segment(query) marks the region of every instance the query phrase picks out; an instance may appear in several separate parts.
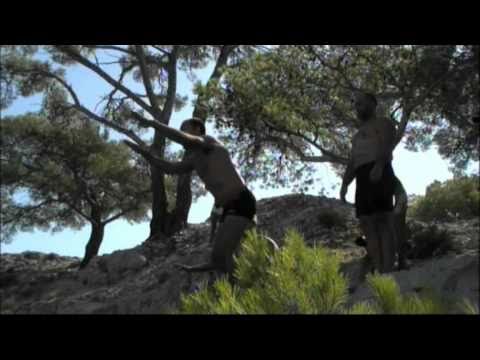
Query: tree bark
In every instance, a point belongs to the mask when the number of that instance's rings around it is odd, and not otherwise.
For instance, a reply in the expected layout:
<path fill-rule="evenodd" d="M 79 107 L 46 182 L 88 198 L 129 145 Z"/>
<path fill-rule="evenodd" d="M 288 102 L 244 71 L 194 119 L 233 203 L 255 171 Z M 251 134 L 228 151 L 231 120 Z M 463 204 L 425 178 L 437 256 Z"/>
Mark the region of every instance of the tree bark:
<path fill-rule="evenodd" d="M 171 235 L 169 229 L 170 228 L 171 216 L 168 212 L 168 204 L 165 186 L 165 175 L 161 170 L 154 166 L 151 166 L 151 189 L 153 197 L 152 208 L 152 218 L 150 224 L 150 240 L 154 240 L 162 237 L 162 235 Z M 165 149 L 165 140 L 156 130 L 152 149 L 155 153 L 163 157 Z"/>
<path fill-rule="evenodd" d="M 86 249 L 84 257 L 80 265 L 80 269 L 84 269 L 90 262 L 94 257 L 98 255 L 99 249 L 103 239 L 104 235 L 105 224 L 101 220 L 100 212 L 96 209 L 92 209 L 92 219 L 96 219 L 90 223 L 92 227 L 90 238 L 86 246 Z"/>
<path fill-rule="evenodd" d="M 150 234 L 149 241 L 159 241 L 174 234 L 172 224 L 172 215 L 168 211 L 168 204 L 165 186 L 165 174 L 160 170 L 151 165 L 151 171 L 152 177 L 151 188 L 153 197 L 152 210 L 152 219 L 150 225 Z M 167 67 L 168 71 L 168 77 L 167 100 L 157 120 L 168 126 L 173 111 L 177 86 L 177 57 L 179 46 L 175 45 L 169 55 L 169 62 Z M 152 146 L 152 150 L 162 158 L 164 157 L 166 146 L 166 142 L 165 138 L 156 129 L 154 139 Z M 143 80 L 148 84 L 150 79 Z"/>
<path fill-rule="evenodd" d="M 171 229 L 174 233 L 187 227 L 188 223 L 187 223 L 189 211 L 192 203 L 192 196 L 191 185 L 192 173 L 187 173 L 189 174 L 180 175 L 177 180 L 176 199 L 176 206 L 174 211 L 172 220 Z"/>
<path fill-rule="evenodd" d="M 192 173 L 181 175 L 178 178 L 176 193 L 176 206 L 172 218 L 171 229 L 175 232 L 187 227 L 189 211 L 192 204 L 192 196 L 191 185 Z M 220 51 L 219 57 L 217 59 L 215 68 L 207 83 L 220 79 L 223 73 L 222 68 L 227 65 L 228 58 L 237 47 L 237 45 L 224 45 Z M 204 98 L 198 98 L 193 113 L 193 117 L 198 118 L 205 123 L 208 116 Z"/>

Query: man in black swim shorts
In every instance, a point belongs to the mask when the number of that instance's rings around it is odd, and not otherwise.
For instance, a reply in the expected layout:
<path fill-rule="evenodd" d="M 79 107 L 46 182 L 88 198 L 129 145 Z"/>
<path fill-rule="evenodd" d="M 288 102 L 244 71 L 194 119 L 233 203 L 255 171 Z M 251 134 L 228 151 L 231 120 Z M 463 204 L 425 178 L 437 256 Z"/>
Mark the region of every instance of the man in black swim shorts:
<path fill-rule="evenodd" d="M 213 195 L 215 202 L 221 213 L 220 226 L 215 236 L 211 259 L 208 263 L 195 266 L 180 265 L 185 271 L 205 271 L 216 270 L 222 273 L 226 273 L 232 279 L 234 269 L 233 258 L 238 249 L 246 231 L 255 225 L 254 220 L 256 213 L 256 200 L 252 193 L 247 188 L 244 181 L 233 164 L 228 150 L 217 140 L 205 134 L 205 127 L 202 121 L 194 118 L 186 121 L 182 124 L 180 131 L 171 128 L 158 122 L 146 120 L 142 120 L 142 125 L 152 127 L 171 140 L 183 145 L 186 151 L 183 161 L 177 163 L 166 161 L 156 156 L 151 151 L 129 141 L 124 141 L 128 146 L 145 157 L 150 163 L 168 174 L 181 174 L 195 170 L 209 192 Z"/>
<path fill-rule="evenodd" d="M 374 95 L 365 93 L 358 93 L 355 97 L 355 105 L 358 117 L 361 123 L 359 130 L 352 140 L 352 153 L 343 181 L 340 196 L 344 202 L 350 184 L 356 179 L 356 188 L 355 201 L 356 215 L 360 221 L 362 229 L 367 237 L 367 251 L 375 269 L 383 274 L 394 270 L 395 258 L 397 247 L 393 213 L 394 205 L 393 198 L 395 190 L 395 176 L 392 166 L 392 155 L 396 133 L 395 123 L 389 119 L 381 118 L 376 116 L 377 101 Z"/>

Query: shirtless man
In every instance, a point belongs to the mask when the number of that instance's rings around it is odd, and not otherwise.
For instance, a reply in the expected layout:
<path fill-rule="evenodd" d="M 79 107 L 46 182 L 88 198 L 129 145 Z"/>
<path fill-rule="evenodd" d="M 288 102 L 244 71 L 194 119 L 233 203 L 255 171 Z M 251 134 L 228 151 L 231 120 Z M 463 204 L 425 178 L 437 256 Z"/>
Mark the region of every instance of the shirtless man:
<path fill-rule="evenodd" d="M 359 130 L 352 140 L 352 154 L 344 176 L 340 196 L 341 200 L 346 202 L 345 198 L 350 184 L 356 179 L 357 188 L 355 198 L 356 215 L 360 221 L 362 229 L 367 237 L 367 251 L 375 269 L 381 273 L 387 273 L 394 270 L 395 256 L 397 245 L 394 222 L 393 205 L 393 197 L 395 189 L 395 177 L 391 162 L 396 132 L 396 127 L 392 120 L 376 117 L 377 100 L 372 94 L 358 93 L 355 97 L 355 105 L 358 117 L 361 123 Z"/>
<path fill-rule="evenodd" d="M 195 170 L 200 178 L 205 184 L 207 190 L 214 196 L 216 212 L 219 216 L 220 225 L 215 236 L 211 259 L 208 263 L 195 266 L 180 265 L 185 271 L 206 271 L 215 270 L 228 275 L 231 281 L 233 280 L 233 258 L 246 231 L 255 226 L 256 200 L 253 194 L 247 188 L 242 178 L 238 173 L 232 161 L 228 150 L 217 140 L 205 134 L 205 127 L 202 121 L 194 119 L 184 121 L 179 131 L 157 122 L 146 120 L 141 121 L 142 126 L 155 128 L 167 138 L 184 146 L 187 154 L 181 162 L 170 162 L 159 158 L 149 150 L 129 141 L 124 141 L 128 146 L 145 157 L 150 163 L 168 174 L 181 174 Z"/>

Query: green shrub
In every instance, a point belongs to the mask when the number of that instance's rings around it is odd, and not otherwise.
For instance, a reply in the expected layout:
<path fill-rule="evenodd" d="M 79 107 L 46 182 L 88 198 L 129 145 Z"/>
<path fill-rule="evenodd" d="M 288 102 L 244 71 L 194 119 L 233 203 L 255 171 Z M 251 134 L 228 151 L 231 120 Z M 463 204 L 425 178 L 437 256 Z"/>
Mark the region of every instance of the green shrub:
<path fill-rule="evenodd" d="M 447 221 L 458 218 L 463 219 L 470 219 L 480 216 L 480 195 L 479 176 L 471 176 L 469 177 L 464 177 L 448 180 L 442 183 L 437 181 L 432 184 L 427 188 L 426 195 L 418 197 L 410 207 L 408 216 L 421 221 Z"/>
<path fill-rule="evenodd" d="M 417 225 L 413 222 L 409 224 L 411 229 L 411 236 L 406 245 L 407 249 L 404 251 L 408 259 L 426 259 L 443 255 L 455 250 L 455 246 L 452 235 L 445 229 L 440 229 L 437 225 L 431 224 L 426 227 L 422 226 L 414 226 Z"/>
<path fill-rule="evenodd" d="M 236 259 L 236 268 L 235 275 L 237 282 L 233 288 L 227 280 L 221 279 L 211 288 L 202 287 L 201 291 L 191 295 L 182 297 L 181 313 L 190 314 L 331 314 L 341 312 L 347 297 L 347 281 L 339 272 L 340 263 L 338 257 L 327 253 L 324 248 L 308 248 L 299 234 L 290 230 L 285 237 L 285 246 L 279 251 L 273 253 L 264 237 L 253 231 L 248 233 L 242 245 L 241 256 Z"/>
<path fill-rule="evenodd" d="M 354 304 L 351 308 L 347 305 L 348 285 L 346 278 L 340 273 L 340 262 L 338 256 L 320 247 L 308 248 L 299 234 L 290 230 L 285 237 L 285 246 L 279 251 L 272 251 L 264 237 L 254 230 L 248 233 L 242 244 L 240 257 L 236 258 L 235 285 L 233 286 L 224 278 L 217 280 L 213 286 L 209 287 L 205 283 L 198 292 L 182 296 L 179 314 L 231 314 L 235 315 L 254 314 L 428 314 L 447 313 L 450 308 L 432 295 L 401 295 L 396 283 L 390 276 L 378 275 L 369 276 L 367 280 L 374 296 L 373 301 Z M 473 307 L 463 306 L 464 312 L 470 313 L 474 311 Z"/>
<path fill-rule="evenodd" d="M 440 300 L 434 293 L 425 291 L 422 295 L 412 294 L 406 295 L 402 295 L 395 280 L 390 275 L 380 275 L 376 274 L 367 277 L 368 284 L 374 295 L 373 311 L 377 314 L 385 314 L 389 315 L 396 314 L 445 314 L 449 312 L 449 306 Z"/>
<path fill-rule="evenodd" d="M 469 300 L 465 299 L 457 305 L 457 309 L 462 313 L 470 315 L 479 315 L 480 313 L 478 306 L 479 305 L 472 304 Z"/>
<path fill-rule="evenodd" d="M 338 228 L 345 228 L 346 226 L 345 218 L 342 215 L 336 211 L 331 209 L 325 209 L 320 212 L 317 217 L 318 221 L 324 226 L 329 229 Z"/>

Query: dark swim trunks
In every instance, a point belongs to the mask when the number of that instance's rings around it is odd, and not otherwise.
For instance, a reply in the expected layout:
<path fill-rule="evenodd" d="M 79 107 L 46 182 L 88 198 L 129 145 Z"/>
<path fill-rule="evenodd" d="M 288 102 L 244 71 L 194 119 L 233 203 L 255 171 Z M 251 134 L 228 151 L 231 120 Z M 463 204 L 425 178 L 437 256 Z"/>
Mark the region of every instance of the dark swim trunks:
<path fill-rule="evenodd" d="M 256 213 L 256 199 L 252 192 L 245 187 L 236 199 L 231 201 L 224 206 L 222 216 L 221 214 L 220 222 L 223 222 L 228 215 L 241 216 L 253 221 L 255 217 Z"/>
<path fill-rule="evenodd" d="M 382 177 L 378 183 L 373 184 L 370 180 L 370 173 L 376 163 L 372 162 L 359 167 L 356 171 L 356 184 L 355 205 L 357 218 L 363 216 L 369 216 L 381 212 L 393 212 L 394 206 L 395 175 L 391 163 L 386 164 Z"/>

